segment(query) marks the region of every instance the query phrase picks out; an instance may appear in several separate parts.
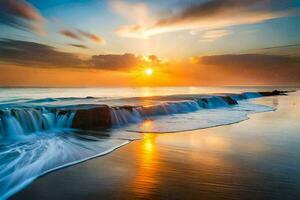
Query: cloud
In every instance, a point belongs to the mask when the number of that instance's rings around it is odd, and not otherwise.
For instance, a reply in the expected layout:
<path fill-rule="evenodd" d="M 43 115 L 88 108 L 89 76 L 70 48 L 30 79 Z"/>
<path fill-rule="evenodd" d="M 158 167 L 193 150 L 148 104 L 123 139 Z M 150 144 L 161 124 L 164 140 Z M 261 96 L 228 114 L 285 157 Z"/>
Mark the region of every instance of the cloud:
<path fill-rule="evenodd" d="M 83 36 L 89 39 L 94 42 L 99 43 L 97 44 L 101 44 L 105 43 L 104 37 L 103 39 L 101 36 L 99 36 L 95 35 L 95 34 L 80 30 L 77 31 Z"/>
<path fill-rule="evenodd" d="M 159 63 L 162 61 L 155 55 L 152 55 L 148 56 L 148 58 L 151 62 L 155 63 Z"/>
<path fill-rule="evenodd" d="M 119 54 L 98 55 L 92 56 L 91 60 L 90 61 L 91 65 L 96 68 L 100 68 L 106 70 L 122 70 L 131 68 L 135 66 L 140 63 L 140 61 L 139 57 L 138 57 L 133 54 L 125 53 L 127 54 L 123 54 L 117 55 Z"/>
<path fill-rule="evenodd" d="M 196 76 L 204 82 L 208 82 L 216 84 L 239 85 L 247 84 L 248 85 L 276 85 L 287 84 L 291 85 L 300 83 L 300 57 L 298 56 L 272 55 L 262 54 L 229 54 L 225 55 L 218 55 L 198 57 L 194 58 L 192 63 L 193 74 L 191 78 Z"/>
<path fill-rule="evenodd" d="M 145 23 L 151 22 L 153 21 L 151 17 L 150 16 L 150 12 L 146 4 L 144 3 L 127 3 L 126 1 L 120 0 L 111 0 L 110 3 L 111 6 L 113 10 L 124 17 L 129 20 L 137 20 L 137 22 L 142 24 Z"/>
<path fill-rule="evenodd" d="M 16 40 L 6 39 L 0 39 L 0 58 L 1 62 L 10 65 L 14 65 L 26 67 L 38 67 L 69 68 L 96 69 L 118 71 L 127 71 L 136 67 L 140 64 L 146 63 L 150 63 L 157 64 L 162 63 L 160 59 L 154 55 L 149 56 L 146 61 L 145 59 L 146 57 L 139 56 L 132 54 L 128 53 L 122 54 L 113 54 L 95 55 L 88 58 L 84 60 L 80 58 L 75 54 L 64 52 L 59 51 L 51 46 L 34 42 Z M 88 48 L 84 45 L 78 44 L 69 44 L 69 45 L 80 48 Z"/>
<path fill-rule="evenodd" d="M 72 53 L 62 52 L 51 46 L 34 42 L 5 39 L 0 39 L 0 65 L 7 68 L 14 67 L 44 68 L 63 69 L 67 68 L 82 69 L 93 69 L 118 72 L 132 72 L 142 69 L 143 66 L 149 66 L 153 67 L 163 75 L 170 78 L 170 83 L 180 85 L 180 84 L 193 85 L 211 85 L 222 84 L 230 85 L 253 84 L 299 84 L 300 70 L 300 56 L 273 55 L 263 54 L 232 54 L 194 57 L 190 63 L 173 61 L 166 62 L 155 55 L 143 56 L 138 56 L 130 53 L 118 54 L 94 55 L 84 60 Z M 80 44 L 69 44 L 83 48 Z"/>
<path fill-rule="evenodd" d="M 156 55 L 140 56 L 135 55 L 130 53 L 127 53 L 123 54 L 116 54 L 96 55 L 92 56 L 92 57 L 89 61 L 91 67 L 99 69 L 107 70 L 120 71 L 126 71 L 139 68 L 143 66 L 151 66 L 160 67 L 167 63 L 167 60 L 158 58 Z"/>
<path fill-rule="evenodd" d="M 84 37 L 88 39 L 93 42 L 100 44 L 104 44 L 105 42 L 104 38 L 100 37 L 102 36 L 98 36 L 95 34 L 91 33 L 81 30 L 77 29 L 77 31 L 67 30 L 69 29 L 64 29 L 60 31 L 60 35 L 61 34 L 72 39 L 79 40 L 79 41 L 83 40 L 82 38 Z"/>
<path fill-rule="evenodd" d="M 65 30 L 61 30 L 60 33 L 61 34 L 72 39 L 78 40 L 82 40 L 80 36 L 78 35 L 76 35 L 78 34 L 69 30 L 63 29 Z"/>
<path fill-rule="evenodd" d="M 114 11 L 124 17 L 125 19 L 136 22 L 136 24 L 123 26 L 116 29 L 115 32 L 119 34 L 119 35 L 123 35 L 127 37 L 130 37 L 143 39 L 147 39 L 149 37 L 139 33 L 141 32 L 139 31 L 143 31 L 145 23 L 146 24 L 150 24 L 155 22 L 155 21 L 150 15 L 151 12 L 145 3 L 129 3 L 125 1 L 117 0 L 111 0 L 110 3 L 111 6 Z"/>
<path fill-rule="evenodd" d="M 152 65 L 152 64 L 156 66 L 162 65 L 167 63 L 169 61 L 166 59 L 162 59 L 155 55 L 151 54 L 152 55 L 142 56 L 140 57 L 141 61 L 147 65 L 148 67 L 148 65 Z"/>
<path fill-rule="evenodd" d="M 193 30 L 197 29 L 204 30 L 209 30 L 222 28 L 235 25 L 259 23 L 268 20 L 282 17 L 293 14 L 288 10 L 272 9 L 272 3 L 276 0 L 244 0 L 240 1 L 234 0 L 209 0 L 204 2 L 191 4 L 178 12 L 175 12 L 167 17 L 162 18 L 157 20 L 153 23 L 147 23 L 142 25 L 138 23 L 119 27 L 116 31 L 119 35 L 127 37 L 147 38 L 153 35 L 169 32 L 183 30 Z"/>
<path fill-rule="evenodd" d="M 172 25 L 184 22 L 196 21 L 200 19 L 213 17 L 228 16 L 228 14 L 234 14 L 231 12 L 236 12 L 240 13 L 242 11 L 247 11 L 247 7 L 255 4 L 263 2 L 265 0 L 244 0 L 240 1 L 232 0 L 210 0 L 203 3 L 193 4 L 183 10 L 177 14 L 174 15 L 167 18 L 161 19 L 154 25 L 159 26 L 163 26 Z"/>
<path fill-rule="evenodd" d="M 300 47 L 300 44 L 289 44 L 291 45 L 286 45 L 276 46 L 268 47 L 257 49 L 259 50 L 263 50 L 278 49 L 289 48 L 296 47 Z"/>
<path fill-rule="evenodd" d="M 274 67 L 278 66 L 282 67 L 285 66 L 285 67 L 296 64 L 300 64 L 300 58 L 298 57 L 294 57 L 282 55 L 277 55 L 255 54 L 228 54 L 226 55 L 221 55 L 207 56 L 199 57 L 197 62 L 195 63 L 200 63 L 208 65 L 222 66 L 227 67 L 233 67 L 237 66 L 245 68 L 248 67 L 256 68 L 263 67 Z"/>
<path fill-rule="evenodd" d="M 71 46 L 85 49 L 87 49 L 89 48 L 85 45 L 79 44 L 68 44 Z"/>
<path fill-rule="evenodd" d="M 228 30 L 211 30 L 213 31 L 208 31 L 203 34 L 201 39 L 200 40 L 200 41 L 207 42 L 212 42 L 223 37 L 231 34 L 232 32 Z"/>
<path fill-rule="evenodd" d="M 37 34 L 45 34 L 44 25 L 46 21 L 36 8 L 35 7 L 24 0 L 1 0 L 0 3 L 0 23 L 24 30 L 33 32 Z"/>
<path fill-rule="evenodd" d="M 12 64 L 17 65 L 29 67 L 79 67 L 83 66 L 84 62 L 75 55 L 70 53 L 61 52 L 50 46 L 33 42 L 23 41 L 18 40 L 0 39 L 0 60 L 3 62 Z"/>
<path fill-rule="evenodd" d="M 132 38 L 144 39 L 148 39 L 151 35 L 147 33 L 146 28 L 143 26 L 138 24 L 134 24 L 132 25 L 128 25 L 117 28 L 115 31 L 118 35 L 125 37 Z"/>

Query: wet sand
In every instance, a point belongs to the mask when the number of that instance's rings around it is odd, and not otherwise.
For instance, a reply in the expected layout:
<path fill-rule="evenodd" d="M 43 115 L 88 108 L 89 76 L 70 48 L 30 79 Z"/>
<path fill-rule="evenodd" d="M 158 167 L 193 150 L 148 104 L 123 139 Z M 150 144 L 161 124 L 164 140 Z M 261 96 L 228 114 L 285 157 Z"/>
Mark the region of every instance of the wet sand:
<path fill-rule="evenodd" d="M 78 200 L 86 199 L 90 200 L 107 199 L 300 199 L 300 92 L 288 96 L 270 97 L 257 100 L 257 102 L 276 107 L 278 111 L 251 115 L 251 119 L 240 123 L 213 128 L 179 133 L 163 134 L 146 134 L 143 140 L 135 141 L 107 155 L 70 167 L 51 173 L 34 181 L 31 185 L 11 198 L 17 200 L 31 199 L 55 200 L 66 199 Z"/>

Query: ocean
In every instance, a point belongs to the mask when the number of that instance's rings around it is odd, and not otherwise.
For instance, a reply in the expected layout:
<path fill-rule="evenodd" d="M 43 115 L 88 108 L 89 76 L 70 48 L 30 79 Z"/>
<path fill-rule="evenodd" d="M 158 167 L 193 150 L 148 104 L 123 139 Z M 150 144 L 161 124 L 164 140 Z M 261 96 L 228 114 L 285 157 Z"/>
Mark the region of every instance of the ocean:
<path fill-rule="evenodd" d="M 249 115 L 256 113 L 274 111 L 274 107 L 255 103 L 253 99 L 264 98 L 259 92 L 266 91 L 271 91 L 278 88 L 264 87 L 158 87 L 154 88 L 4 88 L 0 89 L 0 195 L 0 199 L 6 199 L 30 184 L 35 179 L 49 172 L 109 153 L 118 148 L 129 143 L 134 140 L 142 139 L 144 133 L 172 133 L 225 125 L 247 120 Z M 101 127 L 92 127 L 96 123 L 101 123 Z"/>

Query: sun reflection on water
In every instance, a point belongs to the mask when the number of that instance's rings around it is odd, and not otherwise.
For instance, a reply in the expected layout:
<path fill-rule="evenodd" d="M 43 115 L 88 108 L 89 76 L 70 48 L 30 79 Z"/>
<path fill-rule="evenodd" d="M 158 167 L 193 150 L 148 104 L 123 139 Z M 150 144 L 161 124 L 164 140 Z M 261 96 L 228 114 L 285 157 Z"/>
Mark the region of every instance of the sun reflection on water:
<path fill-rule="evenodd" d="M 149 139 L 148 141 L 144 143 L 144 149 L 145 151 L 150 152 L 153 150 L 153 145 L 151 141 Z"/>
<path fill-rule="evenodd" d="M 141 128 L 140 129 L 144 132 L 152 132 L 153 130 L 153 125 L 154 127 L 153 120 L 145 120 L 140 126 Z"/>
<path fill-rule="evenodd" d="M 155 147 L 155 141 L 156 135 L 150 134 L 145 134 L 143 139 L 137 150 L 138 152 L 138 164 L 139 168 L 137 169 L 137 173 L 133 182 L 133 187 L 136 194 L 139 198 L 147 198 L 152 192 L 155 188 L 159 188 L 157 186 L 159 183 L 158 170 L 161 168 L 160 163 L 157 158 L 158 158 L 157 151 Z"/>

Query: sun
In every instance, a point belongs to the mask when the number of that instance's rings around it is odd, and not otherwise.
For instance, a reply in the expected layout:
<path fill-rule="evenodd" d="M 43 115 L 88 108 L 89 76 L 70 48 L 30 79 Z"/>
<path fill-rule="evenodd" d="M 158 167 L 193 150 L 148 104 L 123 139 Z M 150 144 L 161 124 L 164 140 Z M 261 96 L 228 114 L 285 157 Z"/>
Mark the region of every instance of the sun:
<path fill-rule="evenodd" d="M 148 76 L 154 75 L 153 74 L 153 69 L 152 68 L 149 68 L 145 69 L 144 73 Z"/>

